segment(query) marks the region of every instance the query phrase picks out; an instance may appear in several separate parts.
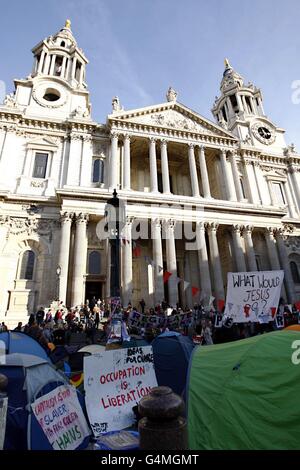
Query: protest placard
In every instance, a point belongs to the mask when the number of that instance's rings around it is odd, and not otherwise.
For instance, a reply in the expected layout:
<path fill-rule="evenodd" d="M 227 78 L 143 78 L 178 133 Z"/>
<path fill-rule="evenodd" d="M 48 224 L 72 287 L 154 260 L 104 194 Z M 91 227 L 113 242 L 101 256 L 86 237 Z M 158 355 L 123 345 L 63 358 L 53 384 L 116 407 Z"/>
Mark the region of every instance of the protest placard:
<path fill-rule="evenodd" d="M 283 271 L 261 271 L 259 272 L 250 272 L 228 273 L 227 292 L 227 296 L 225 310 L 225 316 L 232 318 L 234 322 L 256 322 L 265 323 L 274 320 L 279 302 L 284 273 Z"/>
<path fill-rule="evenodd" d="M 79 446 L 90 433 L 88 426 L 79 402 L 75 388 L 67 385 L 63 385 L 56 388 L 47 394 L 39 398 L 31 405 L 34 414 L 54 450 L 73 450 L 78 448 Z"/>
<path fill-rule="evenodd" d="M 146 346 L 144 347 L 137 347 L 107 351 L 84 358 L 84 385 L 86 396 L 86 405 L 89 418 L 90 424 L 95 436 L 99 437 L 102 433 L 124 429 L 132 425 L 134 421 L 134 414 L 132 409 L 144 396 L 148 395 L 153 387 L 157 386 L 157 382 L 154 369 L 152 346 Z"/>
<path fill-rule="evenodd" d="M 0 395 L 0 450 L 3 450 L 4 441 L 5 437 L 6 425 L 7 412 L 8 402 L 8 398 L 6 397 L 1 397 L 1 393 Z"/>

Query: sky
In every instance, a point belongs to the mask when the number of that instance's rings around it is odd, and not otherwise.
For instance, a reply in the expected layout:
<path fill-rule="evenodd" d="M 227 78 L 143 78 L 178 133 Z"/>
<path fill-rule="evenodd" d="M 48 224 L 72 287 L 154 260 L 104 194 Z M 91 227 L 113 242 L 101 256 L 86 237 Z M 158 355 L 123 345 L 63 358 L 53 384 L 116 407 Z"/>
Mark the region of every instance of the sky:
<path fill-rule="evenodd" d="M 215 97 L 220 95 L 219 87 L 224 67 L 224 58 L 228 57 L 233 68 L 243 76 L 246 82 L 250 81 L 262 90 L 266 115 L 276 125 L 285 129 L 287 143 L 294 143 L 300 153 L 300 39 L 299 28 L 300 0 L 184 0 L 63 0 L 15 0 L 11 2 L 0 0 L 1 13 L 0 44 L 1 61 L 0 70 L 0 81 L 5 83 L 7 93 L 13 91 L 13 78 L 26 78 L 31 71 L 33 60 L 31 49 L 41 40 L 62 28 L 67 18 L 71 18 L 71 28 L 78 44 L 89 60 L 87 68 L 87 81 L 91 96 L 93 119 L 99 122 L 105 122 L 107 114 L 111 112 L 112 97 L 119 96 L 121 104 L 127 110 L 164 102 L 167 89 L 171 85 L 178 93 L 177 100 L 205 117 L 212 119 L 211 108 Z"/>

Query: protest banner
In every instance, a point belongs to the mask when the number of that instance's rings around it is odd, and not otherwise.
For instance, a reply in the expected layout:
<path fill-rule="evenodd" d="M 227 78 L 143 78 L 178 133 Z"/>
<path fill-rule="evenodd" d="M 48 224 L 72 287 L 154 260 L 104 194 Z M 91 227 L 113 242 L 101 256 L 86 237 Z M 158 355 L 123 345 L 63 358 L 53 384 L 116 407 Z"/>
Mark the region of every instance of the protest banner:
<path fill-rule="evenodd" d="M 284 275 L 284 271 L 263 271 L 259 272 L 250 272 L 228 273 L 227 292 L 226 304 L 224 313 L 226 317 L 232 318 L 234 322 L 256 322 L 265 323 L 274 320 L 279 302 L 282 283 Z"/>
<path fill-rule="evenodd" d="M 34 414 L 54 450 L 76 450 L 86 437 L 90 435 L 90 431 L 85 418 L 77 396 L 76 388 L 67 385 L 63 385 L 56 388 L 47 394 L 37 399 L 31 406 Z"/>
<path fill-rule="evenodd" d="M 145 346 L 101 352 L 84 358 L 84 385 L 86 397 L 86 406 L 91 427 L 96 437 L 99 437 L 102 433 L 121 430 L 132 425 L 135 417 L 132 409 L 144 396 L 148 395 L 153 387 L 157 386 L 157 382 L 154 369 L 152 346 Z"/>
<path fill-rule="evenodd" d="M 0 396 L 0 450 L 3 450 L 4 441 L 5 437 L 6 425 L 7 412 L 8 402 L 8 398 L 6 397 L 1 398 L 1 394 Z"/>
<path fill-rule="evenodd" d="M 276 327 L 279 329 L 284 328 L 284 316 L 282 315 L 277 314 L 275 318 Z"/>

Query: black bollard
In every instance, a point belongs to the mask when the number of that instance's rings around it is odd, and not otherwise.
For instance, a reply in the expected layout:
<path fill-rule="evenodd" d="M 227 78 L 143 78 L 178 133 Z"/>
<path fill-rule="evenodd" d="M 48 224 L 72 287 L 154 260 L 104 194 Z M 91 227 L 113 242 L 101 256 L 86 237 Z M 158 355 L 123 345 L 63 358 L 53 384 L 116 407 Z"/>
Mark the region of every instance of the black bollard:
<path fill-rule="evenodd" d="M 152 389 L 149 395 L 143 398 L 140 402 L 138 408 L 139 413 L 142 417 L 138 423 L 138 427 L 140 439 L 140 450 L 188 450 L 187 427 L 186 419 L 182 417 L 184 413 L 184 403 L 180 396 L 174 393 L 171 388 L 164 386 L 160 386 Z"/>
<path fill-rule="evenodd" d="M 7 386 L 8 384 L 8 380 L 6 375 L 2 374 L 0 374 L 0 393 L 5 393 L 6 391 Z"/>

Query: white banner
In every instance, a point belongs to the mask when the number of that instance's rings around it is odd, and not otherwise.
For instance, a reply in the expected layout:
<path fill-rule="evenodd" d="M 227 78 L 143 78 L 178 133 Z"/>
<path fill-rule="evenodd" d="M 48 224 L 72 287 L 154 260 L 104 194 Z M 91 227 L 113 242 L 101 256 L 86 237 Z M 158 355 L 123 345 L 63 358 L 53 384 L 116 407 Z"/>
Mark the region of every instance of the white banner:
<path fill-rule="evenodd" d="M 5 438 L 6 424 L 7 412 L 8 402 L 8 398 L 6 397 L 2 398 L 0 398 L 0 450 L 3 450 L 3 447 Z"/>
<path fill-rule="evenodd" d="M 279 302 L 284 273 L 283 271 L 262 271 L 258 272 L 250 272 L 228 273 L 227 292 L 227 297 L 224 315 L 233 319 L 234 322 L 256 322 L 265 323 L 274 320 Z"/>
<path fill-rule="evenodd" d="M 86 403 L 90 424 L 95 436 L 99 437 L 102 433 L 120 430 L 132 425 L 134 421 L 134 414 L 132 409 L 144 396 L 148 395 L 153 387 L 157 386 L 157 382 L 154 369 L 153 356 L 153 352 L 151 346 L 106 351 L 90 356 L 84 357 L 84 383 Z"/>
<path fill-rule="evenodd" d="M 78 399 L 76 389 L 67 385 L 61 385 L 47 394 L 39 398 L 31 405 L 34 414 L 54 450 L 73 450 L 77 448 L 90 433 L 87 423 Z"/>

